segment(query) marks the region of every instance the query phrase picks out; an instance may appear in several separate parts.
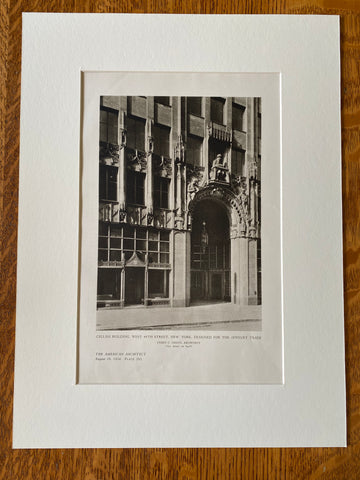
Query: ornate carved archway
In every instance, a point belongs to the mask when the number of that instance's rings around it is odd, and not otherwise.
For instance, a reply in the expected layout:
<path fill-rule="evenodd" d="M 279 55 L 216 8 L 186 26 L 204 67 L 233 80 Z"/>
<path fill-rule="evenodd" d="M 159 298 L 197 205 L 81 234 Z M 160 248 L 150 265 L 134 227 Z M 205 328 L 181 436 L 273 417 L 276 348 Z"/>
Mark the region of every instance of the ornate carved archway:
<path fill-rule="evenodd" d="M 203 200 L 211 200 L 219 203 L 225 206 L 227 214 L 228 214 L 231 231 L 231 237 L 238 236 L 246 236 L 248 228 L 248 202 L 247 195 L 242 196 L 241 194 L 237 196 L 230 187 L 217 184 L 210 184 L 197 191 L 193 198 L 190 201 L 188 205 L 188 224 L 190 228 L 196 206 Z"/>

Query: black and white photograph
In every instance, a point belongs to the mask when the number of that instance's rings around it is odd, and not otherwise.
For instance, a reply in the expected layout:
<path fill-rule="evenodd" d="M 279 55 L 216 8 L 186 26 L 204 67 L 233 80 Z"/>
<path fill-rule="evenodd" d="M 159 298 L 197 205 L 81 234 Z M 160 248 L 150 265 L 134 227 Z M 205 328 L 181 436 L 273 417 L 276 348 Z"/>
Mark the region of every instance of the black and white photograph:
<path fill-rule="evenodd" d="M 261 157 L 262 103 L 260 97 L 156 96 L 100 96 L 99 109 L 98 269 L 97 274 L 96 330 L 197 330 L 262 332 L 261 188 Z"/>

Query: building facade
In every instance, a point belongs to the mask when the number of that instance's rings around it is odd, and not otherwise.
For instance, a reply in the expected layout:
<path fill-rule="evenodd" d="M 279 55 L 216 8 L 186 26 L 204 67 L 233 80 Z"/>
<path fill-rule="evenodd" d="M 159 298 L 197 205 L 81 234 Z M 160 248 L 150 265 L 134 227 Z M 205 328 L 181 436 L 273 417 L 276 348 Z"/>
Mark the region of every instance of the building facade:
<path fill-rule="evenodd" d="M 132 305 L 182 307 L 197 303 L 226 302 L 242 305 L 261 305 L 261 99 L 236 97 L 179 97 L 103 96 L 100 101 L 99 190 L 98 308 L 120 308 Z"/>

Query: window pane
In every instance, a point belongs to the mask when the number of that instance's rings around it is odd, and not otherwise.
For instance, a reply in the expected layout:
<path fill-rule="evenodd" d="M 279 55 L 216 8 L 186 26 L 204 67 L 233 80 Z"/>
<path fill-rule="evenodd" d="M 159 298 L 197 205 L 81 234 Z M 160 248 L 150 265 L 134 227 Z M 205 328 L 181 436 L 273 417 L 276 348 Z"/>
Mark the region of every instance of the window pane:
<path fill-rule="evenodd" d="M 232 173 L 236 175 L 245 176 L 245 151 L 241 150 L 234 150 L 236 149 L 232 150 L 232 163 L 231 170 L 232 168 Z"/>
<path fill-rule="evenodd" d="M 158 263 L 158 254 L 153 252 L 150 252 L 148 255 L 149 262 L 152 263 Z"/>
<path fill-rule="evenodd" d="M 126 224 L 125 224 L 123 228 L 123 233 L 124 237 L 133 238 L 134 236 L 134 228 Z"/>
<path fill-rule="evenodd" d="M 127 145 L 128 147 L 142 151 L 145 151 L 145 120 L 135 117 L 130 117 L 130 115 L 127 119 Z"/>
<path fill-rule="evenodd" d="M 158 231 L 154 230 L 149 230 L 149 240 L 157 240 L 158 238 Z"/>
<path fill-rule="evenodd" d="M 137 240 L 136 243 L 136 250 L 146 250 L 146 240 Z"/>
<path fill-rule="evenodd" d="M 110 261 L 121 261 L 121 251 L 119 250 L 111 250 L 110 253 Z"/>
<path fill-rule="evenodd" d="M 211 100 L 211 119 L 212 121 L 217 123 L 222 124 L 224 123 L 224 106 L 225 100 L 220 98 L 216 98 L 212 97 Z"/>
<path fill-rule="evenodd" d="M 158 251 L 158 242 L 153 241 L 149 241 L 149 251 Z"/>
<path fill-rule="evenodd" d="M 99 235 L 106 236 L 107 236 L 108 232 L 108 225 L 102 222 L 99 222 Z"/>
<path fill-rule="evenodd" d="M 107 142 L 107 125 L 103 123 L 100 123 L 100 141 Z"/>
<path fill-rule="evenodd" d="M 155 96 L 155 102 L 168 106 L 170 105 L 170 97 L 165 97 Z"/>
<path fill-rule="evenodd" d="M 101 107 L 100 112 L 100 140 L 106 142 L 116 144 L 118 143 L 118 111 L 110 109 L 106 107 Z"/>
<path fill-rule="evenodd" d="M 98 295 L 105 296 L 111 299 L 120 299 L 120 284 L 121 280 L 120 273 L 120 269 L 102 268 L 98 270 Z"/>
<path fill-rule="evenodd" d="M 107 261 L 108 257 L 108 253 L 107 250 L 99 250 L 98 253 L 98 257 L 99 261 Z"/>
<path fill-rule="evenodd" d="M 188 97 L 187 99 L 188 113 L 198 116 L 202 116 L 202 97 Z"/>
<path fill-rule="evenodd" d="M 167 242 L 161 242 L 160 245 L 160 251 L 163 252 L 169 252 L 169 243 Z"/>
<path fill-rule="evenodd" d="M 169 157 L 169 152 L 170 132 L 170 128 L 158 125 L 154 125 L 153 129 L 154 145 L 154 153 L 167 157 Z"/>
<path fill-rule="evenodd" d="M 201 164 L 201 155 L 202 149 L 203 139 L 199 137 L 188 135 L 187 141 L 186 152 L 186 157 L 187 163 L 191 164 L 195 166 L 200 166 Z"/>
<path fill-rule="evenodd" d="M 233 103 L 232 108 L 232 128 L 235 130 L 242 131 L 244 130 L 243 123 L 245 108 L 239 105 Z"/>
<path fill-rule="evenodd" d="M 121 247 L 121 238 L 111 238 L 110 241 L 110 246 L 111 248 L 120 249 Z"/>
<path fill-rule="evenodd" d="M 108 241 L 107 237 L 99 237 L 98 244 L 99 248 L 105 248 L 105 250 L 108 246 Z"/>
<path fill-rule="evenodd" d="M 114 224 L 113 223 L 110 227 L 110 235 L 113 237 L 120 237 L 121 235 L 121 229 L 120 225 Z"/>
<path fill-rule="evenodd" d="M 169 232 L 165 231 L 160 231 L 160 239 L 163 241 L 169 241 Z"/>
<path fill-rule="evenodd" d="M 127 250 L 133 250 L 134 248 L 134 240 L 130 239 L 124 239 L 124 249 Z"/>
<path fill-rule="evenodd" d="M 169 254 L 160 254 L 160 263 L 169 263 Z"/>
<path fill-rule="evenodd" d="M 146 239 L 146 229 L 138 228 L 136 231 L 136 236 L 137 238 Z"/>

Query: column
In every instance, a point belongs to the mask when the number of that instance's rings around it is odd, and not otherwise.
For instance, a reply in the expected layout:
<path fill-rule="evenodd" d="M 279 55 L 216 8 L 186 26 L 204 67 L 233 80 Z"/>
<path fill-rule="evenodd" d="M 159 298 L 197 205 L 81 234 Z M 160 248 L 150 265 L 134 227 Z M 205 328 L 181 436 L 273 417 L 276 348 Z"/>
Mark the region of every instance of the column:
<path fill-rule="evenodd" d="M 250 239 L 248 247 L 249 249 L 248 253 L 249 273 L 248 277 L 249 279 L 249 298 L 248 305 L 257 305 L 257 295 L 258 297 L 257 286 L 257 239 Z"/>
<path fill-rule="evenodd" d="M 239 254 L 240 264 L 239 287 L 239 293 L 240 297 L 239 302 L 242 305 L 248 305 L 249 287 L 248 277 L 249 273 L 249 266 L 248 257 L 249 259 L 248 250 L 248 239 L 243 237 L 239 239 Z"/>
<path fill-rule="evenodd" d="M 147 165 L 145 185 L 145 203 L 147 207 L 147 212 L 151 214 L 153 213 L 153 178 L 152 171 L 153 173 L 152 162 L 152 120 L 148 118 L 146 122 L 146 134 L 147 136 L 146 141 Z"/>
<path fill-rule="evenodd" d="M 173 300 L 172 305 L 175 307 L 184 307 L 189 305 L 190 301 L 190 259 L 191 249 L 190 232 L 186 231 L 176 231 L 174 234 L 174 252 L 173 259 L 174 257 L 173 270 Z"/>
<path fill-rule="evenodd" d="M 125 303 L 125 270 L 124 266 L 121 270 L 120 279 L 121 277 L 120 294 L 120 303 L 121 307 L 123 307 Z"/>
<path fill-rule="evenodd" d="M 230 278 L 231 298 L 231 302 L 235 304 L 240 304 L 240 267 L 241 269 L 240 262 L 240 239 L 237 235 L 236 237 L 230 239 L 231 245 L 231 269 Z"/>

